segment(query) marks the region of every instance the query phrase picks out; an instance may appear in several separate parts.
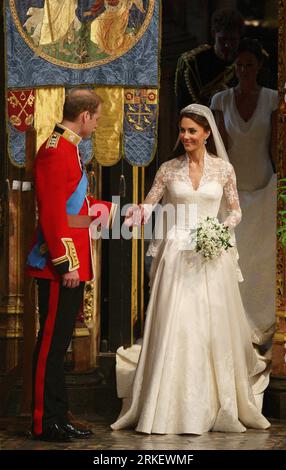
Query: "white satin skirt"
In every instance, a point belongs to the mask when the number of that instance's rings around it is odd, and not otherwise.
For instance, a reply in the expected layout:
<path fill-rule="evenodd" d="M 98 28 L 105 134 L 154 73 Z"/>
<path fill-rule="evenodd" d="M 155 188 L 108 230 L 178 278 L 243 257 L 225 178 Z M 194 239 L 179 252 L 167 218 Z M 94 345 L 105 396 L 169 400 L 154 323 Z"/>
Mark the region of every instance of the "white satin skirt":
<path fill-rule="evenodd" d="M 208 431 L 243 432 L 247 428 L 266 429 L 270 424 L 261 413 L 259 404 L 255 401 L 255 393 L 261 394 L 264 382 L 263 377 L 266 364 L 253 348 L 251 340 L 251 334 L 242 303 L 238 284 L 236 260 L 230 250 L 216 260 L 204 262 L 199 254 L 190 251 L 178 250 L 176 240 L 165 240 L 160 248 L 160 252 L 153 261 L 153 274 L 151 294 L 147 312 L 143 343 L 133 382 L 126 379 L 126 372 L 118 375 L 118 382 L 123 399 L 123 408 L 116 422 L 111 425 L 113 430 L 132 428 L 139 432 L 165 434 L 201 434 Z M 133 359 L 135 364 L 138 350 L 133 351 Z"/>

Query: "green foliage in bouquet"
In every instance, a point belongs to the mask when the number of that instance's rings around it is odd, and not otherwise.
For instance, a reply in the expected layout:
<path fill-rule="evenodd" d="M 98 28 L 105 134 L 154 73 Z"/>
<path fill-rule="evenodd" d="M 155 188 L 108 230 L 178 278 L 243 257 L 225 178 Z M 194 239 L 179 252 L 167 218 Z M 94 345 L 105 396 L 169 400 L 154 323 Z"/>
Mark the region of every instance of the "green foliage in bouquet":
<path fill-rule="evenodd" d="M 230 233 L 227 227 L 220 223 L 216 217 L 210 217 L 208 216 L 198 224 L 196 235 L 196 251 L 201 253 L 205 260 L 210 260 L 215 259 L 222 254 L 222 252 L 227 250 L 232 247 L 230 240 Z"/>

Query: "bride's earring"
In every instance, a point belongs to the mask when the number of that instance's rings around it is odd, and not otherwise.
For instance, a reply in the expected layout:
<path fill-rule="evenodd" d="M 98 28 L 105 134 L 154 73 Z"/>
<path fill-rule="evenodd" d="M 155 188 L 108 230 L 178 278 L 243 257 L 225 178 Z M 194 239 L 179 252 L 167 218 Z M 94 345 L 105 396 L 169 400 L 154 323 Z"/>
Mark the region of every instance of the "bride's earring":
<path fill-rule="evenodd" d="M 207 139 L 205 139 L 204 144 L 207 145 Z"/>

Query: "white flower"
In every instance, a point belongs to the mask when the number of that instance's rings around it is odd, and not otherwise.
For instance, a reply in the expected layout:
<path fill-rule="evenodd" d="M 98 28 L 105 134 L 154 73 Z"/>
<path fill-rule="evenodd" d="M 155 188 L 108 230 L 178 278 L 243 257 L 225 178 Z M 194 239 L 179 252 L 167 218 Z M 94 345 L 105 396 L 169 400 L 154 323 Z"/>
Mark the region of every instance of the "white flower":
<path fill-rule="evenodd" d="M 189 235 L 192 241 L 196 236 L 196 251 L 201 253 L 205 260 L 211 260 L 215 259 L 221 255 L 223 251 L 227 250 L 232 246 L 230 242 L 230 234 L 228 228 L 219 222 L 217 218 L 213 217 L 207 217 L 198 224 L 196 232 Z"/>

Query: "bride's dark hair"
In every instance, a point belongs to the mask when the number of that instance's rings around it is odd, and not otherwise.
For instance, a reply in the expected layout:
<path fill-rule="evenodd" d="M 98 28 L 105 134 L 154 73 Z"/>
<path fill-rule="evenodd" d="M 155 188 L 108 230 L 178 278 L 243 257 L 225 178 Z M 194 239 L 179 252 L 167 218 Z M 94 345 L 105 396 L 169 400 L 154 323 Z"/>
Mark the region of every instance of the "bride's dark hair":
<path fill-rule="evenodd" d="M 185 117 L 191 119 L 197 124 L 202 127 L 207 132 L 211 132 L 211 129 L 208 120 L 203 116 L 192 112 L 182 111 L 180 114 L 179 125 L 181 122 L 181 120 Z"/>

